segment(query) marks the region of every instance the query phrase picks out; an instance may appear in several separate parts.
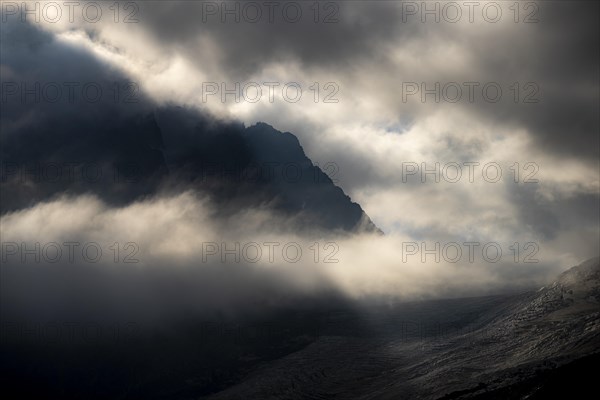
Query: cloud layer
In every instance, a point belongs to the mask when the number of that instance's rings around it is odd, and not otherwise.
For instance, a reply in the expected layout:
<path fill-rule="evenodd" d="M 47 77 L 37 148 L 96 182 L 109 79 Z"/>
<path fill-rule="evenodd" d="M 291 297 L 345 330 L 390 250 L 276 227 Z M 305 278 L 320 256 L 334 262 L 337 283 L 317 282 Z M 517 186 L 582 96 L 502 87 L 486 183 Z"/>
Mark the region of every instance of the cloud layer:
<path fill-rule="evenodd" d="M 231 277 L 220 271 L 206 280 L 206 301 L 231 280 L 244 283 L 250 271 L 260 270 L 253 284 L 244 295 L 268 287 L 265 293 L 304 293 L 323 288 L 354 297 L 373 294 L 403 297 L 454 296 L 539 284 L 565 267 L 598 254 L 599 229 L 598 122 L 598 5 L 561 2 L 535 2 L 516 16 L 508 3 L 500 3 L 502 18 L 496 23 L 482 13 L 489 1 L 477 8 L 470 23 L 466 6 L 461 2 L 463 17 L 455 24 L 445 15 L 424 17 L 410 2 L 338 2 L 329 10 L 321 3 L 317 23 L 309 3 L 300 3 L 304 17 L 292 23 L 279 13 L 255 23 L 214 14 L 201 2 L 170 3 L 142 2 L 130 10 L 122 2 L 117 23 L 106 5 L 101 20 L 92 24 L 76 13 L 74 21 L 23 21 L 3 8 L 2 83 L 93 82 L 134 82 L 140 102 L 124 105 L 106 96 L 99 104 L 86 102 L 51 104 L 14 101 L 3 104 L 2 141 L 54 126 L 56 135 L 24 147 L 18 154 L 24 160 L 39 160 L 51 147 L 70 154 L 60 135 L 80 128 L 76 121 L 101 112 L 113 116 L 106 123 L 171 104 L 198 109 L 218 119 L 251 124 L 262 121 L 297 135 L 308 156 L 320 165 L 367 212 L 388 237 L 332 238 L 340 247 L 340 262 L 329 265 L 286 265 L 285 272 L 259 265 L 237 268 Z M 294 235 L 295 220 L 276 217 L 268 210 L 250 210 L 235 223 L 213 220 L 204 201 L 188 195 L 155 198 L 128 206 L 102 203 L 99 199 L 70 197 L 2 217 L 3 241 L 79 240 L 136 242 L 146 251 L 143 261 L 156 268 L 192 270 L 198 247 L 222 234 L 230 241 L 284 240 L 310 246 L 310 238 Z M 498 244 L 511 257 L 510 245 L 518 242 L 521 262 L 527 242 L 538 245 L 540 263 L 524 266 L 508 258 L 497 264 L 480 259 L 465 263 L 422 262 L 413 254 L 413 264 L 402 261 L 406 243 L 462 243 L 473 241 Z M 234 100 L 235 96 L 206 95 L 207 88 L 231 89 L 249 82 L 261 84 L 261 101 Z M 282 97 L 284 84 L 295 83 L 304 90 L 298 103 Z M 150 231 L 144 221 L 151 220 L 168 232 Z M 434 89 L 439 82 L 439 102 L 432 93 L 422 97 L 422 89 Z M 131 144 L 158 147 L 149 136 Z M 458 86 L 463 91 L 460 101 L 448 101 Z M 122 23 L 129 11 L 135 11 L 136 23 Z M 503 95 L 497 102 L 489 99 L 499 86 Z M 272 103 L 267 82 L 277 83 Z M 475 82 L 472 102 L 468 93 L 469 83 Z M 93 140 L 96 131 L 81 131 Z M 336 17 L 330 24 L 322 20 L 329 15 Z M 278 232 L 273 226 L 292 227 Z M 462 170 L 456 181 L 456 165 Z"/>

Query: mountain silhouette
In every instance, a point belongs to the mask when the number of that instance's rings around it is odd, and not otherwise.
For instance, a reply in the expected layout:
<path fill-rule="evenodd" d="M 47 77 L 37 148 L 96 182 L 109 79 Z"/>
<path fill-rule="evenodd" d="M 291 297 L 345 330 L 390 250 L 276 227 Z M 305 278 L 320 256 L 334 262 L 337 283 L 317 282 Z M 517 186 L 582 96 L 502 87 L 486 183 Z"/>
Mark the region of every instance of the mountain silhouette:
<path fill-rule="evenodd" d="M 250 207 L 266 207 L 285 216 L 294 217 L 299 229 L 380 232 L 358 204 L 354 203 L 326 174 L 307 157 L 297 138 L 289 132 L 280 132 L 264 122 L 248 127 L 240 123 L 218 121 L 191 109 L 169 106 L 144 113 L 114 116 L 110 107 L 98 108 L 91 112 L 69 114 L 69 120 L 51 115 L 48 120 L 18 134 L 4 138 L 2 153 L 2 213 L 26 207 L 62 194 L 93 194 L 112 205 L 124 205 L 145 197 L 194 189 L 218 204 L 218 214 L 227 215 Z"/>

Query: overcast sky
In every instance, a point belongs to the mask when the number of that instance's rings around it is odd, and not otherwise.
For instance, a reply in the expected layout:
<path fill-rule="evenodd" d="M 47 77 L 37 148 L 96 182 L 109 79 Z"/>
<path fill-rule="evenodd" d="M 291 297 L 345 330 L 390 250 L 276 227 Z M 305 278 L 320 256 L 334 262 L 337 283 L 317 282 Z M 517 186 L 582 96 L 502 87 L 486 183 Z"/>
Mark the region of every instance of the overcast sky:
<path fill-rule="evenodd" d="M 21 3 L 2 2 L 2 82 L 52 71 L 51 79 L 70 81 L 77 70 L 78 79 L 95 79 L 95 68 L 113 68 L 138 85 L 142 94 L 158 104 L 178 104 L 205 110 L 222 119 L 240 120 L 249 126 L 261 120 L 297 136 L 307 155 L 324 169 L 388 236 L 415 241 L 519 243 L 533 242 L 539 245 L 538 258 L 554 272 L 598 254 L 599 230 L 599 41 L 598 2 L 559 1 L 515 2 L 403 2 L 399 1 L 295 2 L 154 2 L 121 2 L 117 13 L 113 3 L 82 3 L 70 10 L 58 1 L 58 9 L 41 2 L 22 22 Z M 20 24 L 33 25 L 51 34 L 52 44 L 26 33 Z M 502 286 L 514 275 L 496 271 L 479 282 L 487 282 L 499 278 Z M 221 98 L 223 88 L 235 91 L 236 83 L 246 88 L 238 102 L 233 93 Z M 394 243 L 386 243 L 384 253 L 393 258 Z M 25 61 L 35 53 L 36 65 Z M 422 176 L 423 169 L 440 171 Z M 83 56 L 91 65 L 80 65 Z M 296 101 L 298 86 L 303 95 Z"/>

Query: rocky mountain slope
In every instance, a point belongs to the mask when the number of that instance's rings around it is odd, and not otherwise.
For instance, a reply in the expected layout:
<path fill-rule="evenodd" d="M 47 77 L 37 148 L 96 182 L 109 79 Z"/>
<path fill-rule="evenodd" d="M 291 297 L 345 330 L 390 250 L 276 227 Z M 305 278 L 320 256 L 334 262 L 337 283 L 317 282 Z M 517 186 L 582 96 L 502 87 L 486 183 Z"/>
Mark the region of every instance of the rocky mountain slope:
<path fill-rule="evenodd" d="M 384 310 L 373 310 L 360 324 L 340 315 L 335 323 L 338 327 L 347 324 L 348 331 L 323 335 L 305 348 L 254 371 L 241 383 L 210 397 L 214 399 L 240 399 L 246 397 L 270 399 L 321 399 L 329 398 L 352 399 L 404 399 L 526 398 L 545 391 L 550 381 L 580 367 L 574 361 L 586 366 L 600 351 L 600 305 L 598 301 L 600 286 L 600 262 L 596 257 L 577 266 L 559 276 L 555 282 L 534 292 L 515 296 L 465 299 L 448 302 L 428 302 Z M 571 394 L 581 389 L 570 387 Z"/>
<path fill-rule="evenodd" d="M 69 335 L 46 337 L 29 324 L 20 330 L 18 325 L 2 326 L 2 353 L 3 360 L 0 383 L 9 390 L 16 390 L 23 396 L 46 398 L 56 394 L 62 398 L 249 399 L 532 399 L 547 398 L 547 393 L 565 391 L 573 398 L 587 398 L 580 393 L 596 381 L 589 377 L 600 357 L 600 307 L 598 300 L 600 266 L 597 257 L 571 269 L 543 288 L 523 294 L 408 302 L 391 305 L 386 302 L 352 302 L 334 297 L 274 308 L 252 318 L 232 319 L 217 316 L 204 320 L 186 318 L 152 330 L 124 330 L 116 342 L 112 336 L 90 340 L 75 340 Z"/>
<path fill-rule="evenodd" d="M 99 95 L 92 99 L 63 97 L 54 102 L 34 97 L 22 98 L 17 91 L 3 97 L 0 124 L 0 214 L 33 206 L 39 202 L 63 195 L 93 194 L 111 205 L 124 205 L 136 200 L 172 192 L 196 191 L 213 200 L 224 215 L 251 207 L 267 208 L 303 222 L 301 228 L 330 231 L 377 230 L 360 206 L 352 201 L 324 172 L 307 157 L 297 138 L 291 133 L 279 131 L 264 123 L 246 127 L 239 122 L 222 120 L 199 111 L 197 107 L 179 107 L 150 100 L 122 71 L 107 66 L 84 50 L 67 47 L 50 34 L 31 24 L 12 24 L 1 28 L 8 35 L 24 39 L 31 46 L 17 46 L 13 40 L 3 41 L 3 78 L 16 87 L 35 88 L 44 83 L 64 82 L 64 74 L 76 85 L 94 85 Z M 39 56 L 53 56 L 67 50 L 72 62 L 59 68 L 37 68 Z"/>

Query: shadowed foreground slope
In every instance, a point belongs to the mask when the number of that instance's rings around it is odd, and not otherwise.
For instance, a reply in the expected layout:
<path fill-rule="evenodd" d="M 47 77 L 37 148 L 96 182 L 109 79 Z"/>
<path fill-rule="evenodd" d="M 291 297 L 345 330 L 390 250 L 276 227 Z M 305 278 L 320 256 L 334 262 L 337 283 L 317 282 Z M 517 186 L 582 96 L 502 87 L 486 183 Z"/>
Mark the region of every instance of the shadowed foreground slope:
<path fill-rule="evenodd" d="M 483 399 L 540 398 L 551 389 L 558 390 L 558 383 L 576 376 L 579 387 L 569 384 L 568 393 L 575 396 L 582 384 L 593 385 L 593 381 L 581 378 L 590 375 L 592 365 L 597 364 L 600 347 L 600 261 L 595 258 L 569 270 L 558 277 L 557 281 L 535 292 L 515 296 L 478 298 L 406 304 L 387 309 L 371 308 L 360 322 L 361 330 L 352 329 L 335 335 L 323 335 L 305 348 L 253 372 L 241 383 L 209 398 L 214 399 L 260 398 L 265 399 L 321 399 L 329 398 L 352 399 Z"/>

